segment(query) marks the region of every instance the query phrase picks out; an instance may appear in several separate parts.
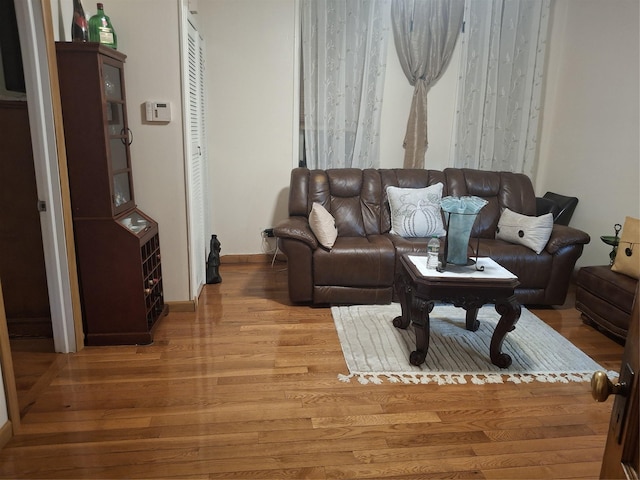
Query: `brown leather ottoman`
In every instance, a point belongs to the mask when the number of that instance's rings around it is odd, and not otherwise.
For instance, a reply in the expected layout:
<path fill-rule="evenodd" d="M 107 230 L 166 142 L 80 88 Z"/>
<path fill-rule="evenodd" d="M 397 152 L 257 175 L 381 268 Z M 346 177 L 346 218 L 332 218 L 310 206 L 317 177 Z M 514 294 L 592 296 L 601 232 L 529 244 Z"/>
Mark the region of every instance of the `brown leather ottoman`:
<path fill-rule="evenodd" d="M 610 266 L 592 266 L 584 267 L 579 270 L 577 278 L 576 301 L 575 307 L 582 313 L 582 318 L 585 323 L 593 325 L 609 333 L 622 340 L 626 339 L 628 329 L 638 281 L 626 275 L 610 271 Z"/>

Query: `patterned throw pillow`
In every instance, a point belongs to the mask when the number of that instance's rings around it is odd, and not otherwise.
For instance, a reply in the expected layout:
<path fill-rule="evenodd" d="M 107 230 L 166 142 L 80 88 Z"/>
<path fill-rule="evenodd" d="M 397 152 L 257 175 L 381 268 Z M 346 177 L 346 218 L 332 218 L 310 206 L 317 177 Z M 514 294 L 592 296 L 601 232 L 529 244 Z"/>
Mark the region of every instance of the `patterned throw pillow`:
<path fill-rule="evenodd" d="M 440 237 L 445 235 L 440 204 L 443 188 L 442 182 L 425 188 L 402 188 L 390 186 L 386 188 L 389 201 L 391 216 L 391 233 L 404 237 L 416 237 L 420 238 L 434 236 Z"/>
<path fill-rule="evenodd" d="M 496 233 L 496 238 L 509 242 L 523 245 L 540 254 L 545 247 L 550 237 L 553 227 L 553 216 L 551 212 L 538 217 L 522 215 L 505 208 L 500 218 Z"/>
<path fill-rule="evenodd" d="M 333 246 L 336 240 L 338 233 L 335 223 L 335 218 L 320 204 L 314 201 L 309 217 L 310 228 L 322 246 L 330 250 Z"/>

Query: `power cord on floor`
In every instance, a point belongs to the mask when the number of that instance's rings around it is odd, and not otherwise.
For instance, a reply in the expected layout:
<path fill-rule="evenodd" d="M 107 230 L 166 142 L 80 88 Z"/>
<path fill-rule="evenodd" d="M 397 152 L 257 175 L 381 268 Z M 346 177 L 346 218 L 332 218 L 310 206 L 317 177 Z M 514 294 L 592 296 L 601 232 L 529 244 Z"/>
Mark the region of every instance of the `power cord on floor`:
<path fill-rule="evenodd" d="M 277 239 L 273 234 L 273 229 L 268 228 L 261 231 L 262 245 L 263 254 L 272 255 L 271 268 L 273 268 L 275 264 L 278 254 L 281 253 L 278 246 Z M 285 271 L 288 269 L 286 267 L 279 271 Z"/>

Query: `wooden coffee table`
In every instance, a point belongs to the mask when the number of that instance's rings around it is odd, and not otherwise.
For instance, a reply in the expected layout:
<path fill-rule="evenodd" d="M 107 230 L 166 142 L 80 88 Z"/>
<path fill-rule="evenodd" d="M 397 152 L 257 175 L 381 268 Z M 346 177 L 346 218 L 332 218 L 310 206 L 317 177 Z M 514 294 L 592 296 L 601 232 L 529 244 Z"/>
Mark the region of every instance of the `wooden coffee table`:
<path fill-rule="evenodd" d="M 478 271 L 475 266 L 457 266 L 447 265 L 446 271 L 440 272 L 426 269 L 426 254 L 403 254 L 400 259 L 401 268 L 395 282 L 395 287 L 401 303 L 402 315 L 393 320 L 394 327 L 406 329 L 412 322 L 415 328 L 416 340 L 416 350 L 411 353 L 409 359 L 411 364 L 418 366 L 425 362 L 429 346 L 430 313 L 433 309 L 435 301 L 452 304 L 466 310 L 466 330 L 475 331 L 480 327 L 477 318 L 478 309 L 486 304 L 495 304 L 495 309 L 501 316 L 492 336 L 490 347 L 491 362 L 501 368 L 505 368 L 512 364 L 511 356 L 501 352 L 502 344 L 507 333 L 513 330 L 521 314 L 521 307 L 514 294 L 514 289 L 519 283 L 518 278 L 491 259 L 482 257 L 478 258 L 478 267 L 484 266 L 484 271 Z"/>

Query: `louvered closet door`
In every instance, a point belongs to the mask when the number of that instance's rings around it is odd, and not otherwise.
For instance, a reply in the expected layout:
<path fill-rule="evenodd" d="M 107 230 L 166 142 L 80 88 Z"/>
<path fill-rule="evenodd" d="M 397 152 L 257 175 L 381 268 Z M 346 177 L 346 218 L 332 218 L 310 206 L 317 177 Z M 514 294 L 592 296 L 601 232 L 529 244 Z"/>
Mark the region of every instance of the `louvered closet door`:
<path fill-rule="evenodd" d="M 189 162 L 187 183 L 188 193 L 189 234 L 190 289 L 192 298 L 196 297 L 205 281 L 207 252 L 205 207 L 206 201 L 206 150 L 204 128 L 204 42 L 192 24 L 188 22 L 188 84 L 189 140 L 190 148 L 188 154 Z"/>

